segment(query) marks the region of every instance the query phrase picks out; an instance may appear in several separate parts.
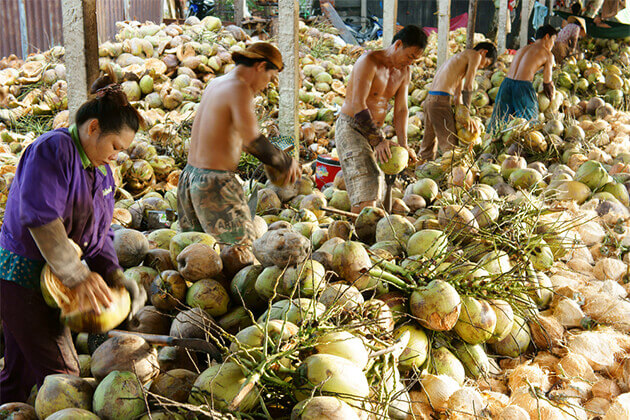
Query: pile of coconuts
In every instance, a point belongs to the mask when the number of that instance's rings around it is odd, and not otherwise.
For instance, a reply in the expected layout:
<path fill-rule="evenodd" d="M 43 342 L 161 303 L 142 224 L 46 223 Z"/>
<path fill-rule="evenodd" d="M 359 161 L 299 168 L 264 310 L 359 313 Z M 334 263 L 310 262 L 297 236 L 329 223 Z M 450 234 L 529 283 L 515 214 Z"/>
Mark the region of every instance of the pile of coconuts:
<path fill-rule="evenodd" d="M 202 232 L 180 232 L 175 218 L 162 227 L 152 226 L 154 213 L 177 210 L 176 186 L 187 144 L 177 126 L 194 115 L 199 91 L 213 78 L 231 69 L 223 53 L 245 45 L 239 32 L 208 19 L 179 27 L 133 23 L 122 25 L 118 40 L 102 46 L 102 66 L 119 72 L 131 98 L 152 124 L 114 164 L 119 184 L 114 221 L 116 251 L 126 274 L 145 289 L 150 299 L 134 319 L 116 327 L 126 331 L 207 340 L 221 351 L 223 362 L 211 361 L 207 354 L 180 347 L 159 347 L 138 336 L 110 337 L 77 330 L 74 335 L 82 376 L 50 375 L 39 390 L 35 388 L 27 404 L 13 403 L 0 407 L 0 415 L 56 419 L 187 418 L 191 416 L 313 419 L 430 418 L 475 419 L 628 418 L 630 407 L 628 368 L 630 309 L 628 302 L 630 147 L 630 118 L 619 99 L 627 90 L 627 42 L 594 42 L 584 58 L 568 60 L 553 73 L 560 94 L 548 104 L 539 94 L 541 114 L 537 121 L 510 120 L 497 135 L 483 131 L 494 96 L 511 58 L 503 55 L 497 66 L 479 74 L 471 113 L 456 112 L 459 131 L 471 117 L 479 130 L 459 133 L 462 147 L 424 165 L 409 167 L 405 149 L 394 148 L 394 158 L 380 167 L 386 174 L 401 174 L 394 187 L 391 215 L 376 206 L 353 215 L 342 172 L 331 185 L 318 191 L 309 172 L 288 189 L 261 182 L 257 189 L 256 241 L 250 246 L 229 246 Z M 3 144 L 1 182 L 5 197 L 21 152 L 36 136 L 1 117 L 7 112 L 53 118 L 55 126 L 63 126 L 68 117 L 49 91 L 63 98 L 63 50 L 55 49 L 22 62 L 4 59 L 0 75 L 0 87 L 14 96 L 0 115 Z M 334 136 L 332 110 L 342 101 L 346 79 L 361 49 L 343 46 L 328 28 L 300 25 L 305 47 L 329 50 L 328 58 L 305 53 L 299 58 L 306 81 L 300 91 L 303 145 L 314 153 L 330 153 Z M 410 97 L 409 139 L 414 147 L 422 135 L 422 105 L 434 67 L 432 38 L 427 56 L 414 68 Z M 277 107 L 277 88 L 270 87 L 257 104 L 262 113 Z M 453 33 L 450 50 L 460 51 L 462 31 Z M 392 138 L 392 115 L 388 115 L 386 134 Z M 274 123 L 268 118 L 262 125 L 273 133 Z M 244 182 L 248 196 L 255 183 Z"/>

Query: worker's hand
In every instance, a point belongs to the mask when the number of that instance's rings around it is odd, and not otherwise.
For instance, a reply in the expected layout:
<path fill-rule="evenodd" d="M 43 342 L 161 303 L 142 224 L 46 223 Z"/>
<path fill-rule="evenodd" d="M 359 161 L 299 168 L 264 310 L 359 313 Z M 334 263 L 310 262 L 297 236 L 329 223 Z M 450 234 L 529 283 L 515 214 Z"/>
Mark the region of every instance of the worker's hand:
<path fill-rule="evenodd" d="M 401 147 L 404 147 L 406 149 L 409 155 L 409 160 L 410 158 L 411 163 L 413 163 L 417 162 L 417 157 L 416 153 L 413 148 L 412 148 L 408 145 L 404 146 Z"/>
<path fill-rule="evenodd" d="M 88 312 L 92 309 L 98 316 L 101 312 L 101 305 L 106 308 L 110 306 L 113 300 L 111 292 L 104 280 L 98 273 L 90 272 L 87 278 L 72 289 L 75 292 L 80 312 Z"/>
<path fill-rule="evenodd" d="M 548 98 L 549 100 L 553 100 L 555 93 L 555 88 L 553 82 L 548 82 L 550 83 L 543 83 L 543 90 L 545 94 Z"/>
<path fill-rule="evenodd" d="M 472 118 L 468 118 L 468 119 L 465 124 L 467 131 L 471 132 L 471 133 L 475 131 L 476 127 L 476 123 L 475 122 Z"/>
<path fill-rule="evenodd" d="M 377 161 L 377 162 L 382 163 L 388 161 L 391 157 L 391 152 L 390 148 L 392 144 L 391 140 L 383 139 L 374 149 Z"/>
<path fill-rule="evenodd" d="M 108 283 L 113 287 L 124 287 L 129 293 L 131 301 L 131 309 L 127 319 L 131 320 L 135 315 L 146 303 L 147 299 L 147 295 L 144 287 L 139 286 L 135 280 L 126 277 L 121 270 L 116 270 L 108 275 Z"/>
<path fill-rule="evenodd" d="M 293 159 L 290 167 L 287 174 L 288 185 L 292 185 L 300 179 L 302 173 L 302 169 L 300 165 L 297 160 Z"/>

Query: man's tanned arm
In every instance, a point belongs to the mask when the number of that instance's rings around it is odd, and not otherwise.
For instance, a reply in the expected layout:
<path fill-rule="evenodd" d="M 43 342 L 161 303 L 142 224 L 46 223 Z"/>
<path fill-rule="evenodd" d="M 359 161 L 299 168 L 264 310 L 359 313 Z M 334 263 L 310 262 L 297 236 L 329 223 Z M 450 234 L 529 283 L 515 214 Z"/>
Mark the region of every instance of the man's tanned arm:
<path fill-rule="evenodd" d="M 475 54 L 470 54 L 468 59 L 467 68 L 464 79 L 465 81 L 463 87 L 462 97 L 462 101 L 465 106 L 470 107 L 472 96 L 473 83 L 475 79 L 476 73 L 481 63 L 482 58 L 480 54 L 474 53 Z"/>
<path fill-rule="evenodd" d="M 353 107 L 356 113 L 354 117 L 361 127 L 363 133 L 372 147 L 378 146 L 384 139 L 382 132 L 375 124 L 367 104 L 367 101 L 374 77 L 376 73 L 376 66 L 368 55 L 359 59 L 353 70 L 353 90 L 350 94 Z"/>
<path fill-rule="evenodd" d="M 251 93 L 248 87 L 244 85 L 237 85 L 231 100 L 230 108 L 234 127 L 241 138 L 243 142 L 243 150 L 258 158 L 262 162 L 283 173 L 288 171 L 287 184 L 292 184 L 299 178 L 300 172 L 299 165 L 285 152 L 278 149 L 270 143 L 265 136 L 261 134 L 258 128 L 258 124 L 253 107 Z"/>
<path fill-rule="evenodd" d="M 552 76 L 553 68 L 555 63 L 553 54 L 550 52 L 546 52 L 547 59 L 544 65 L 543 74 L 543 89 L 546 95 L 550 100 L 553 99 L 555 92 L 555 88 L 552 80 Z"/>
<path fill-rule="evenodd" d="M 398 144 L 408 150 L 411 159 L 415 162 L 416 158 L 415 152 L 408 145 L 407 139 L 408 117 L 408 90 L 411 76 L 409 71 L 407 75 L 396 93 L 394 101 L 394 110 L 393 121 L 398 141 Z"/>

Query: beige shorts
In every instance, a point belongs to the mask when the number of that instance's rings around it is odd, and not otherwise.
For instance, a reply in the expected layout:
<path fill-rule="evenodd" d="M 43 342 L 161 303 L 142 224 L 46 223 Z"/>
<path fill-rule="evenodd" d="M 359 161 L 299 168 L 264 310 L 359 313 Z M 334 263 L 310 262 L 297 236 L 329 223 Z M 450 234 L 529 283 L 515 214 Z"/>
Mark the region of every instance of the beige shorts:
<path fill-rule="evenodd" d="M 384 193 L 384 177 L 377 164 L 373 149 L 366 138 L 355 128 L 356 123 L 353 118 L 341 113 L 336 122 L 335 131 L 335 141 L 346 186 L 350 201 L 353 206 L 366 201 L 382 201 Z"/>

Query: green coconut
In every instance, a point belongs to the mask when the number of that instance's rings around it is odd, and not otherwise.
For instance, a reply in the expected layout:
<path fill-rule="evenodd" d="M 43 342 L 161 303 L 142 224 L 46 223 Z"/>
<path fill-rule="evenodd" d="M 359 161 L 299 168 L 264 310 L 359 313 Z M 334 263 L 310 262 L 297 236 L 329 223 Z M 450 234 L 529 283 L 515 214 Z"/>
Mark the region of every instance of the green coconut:
<path fill-rule="evenodd" d="M 350 405 L 338 398 L 330 396 L 314 396 L 314 397 L 304 400 L 295 405 L 292 410 L 290 420 L 296 420 L 359 420 L 358 414 Z"/>
<path fill-rule="evenodd" d="M 94 392 L 93 401 L 93 411 L 103 420 L 116 420 L 121 419 L 134 418 L 140 415 L 146 411 L 146 407 L 143 387 L 134 373 L 125 371 L 112 371 L 101 381 Z"/>
<path fill-rule="evenodd" d="M 230 301 L 228 293 L 222 285 L 218 281 L 210 279 L 204 279 L 196 282 L 187 290 L 186 297 L 186 304 L 191 307 L 199 307 L 213 317 L 217 317 L 227 313 L 228 306 Z"/>
<path fill-rule="evenodd" d="M 506 337 L 502 340 L 492 344 L 492 348 L 497 355 L 515 358 L 526 352 L 531 340 L 531 335 L 529 327 L 526 321 L 522 318 L 515 315 L 513 325 L 511 330 Z"/>
<path fill-rule="evenodd" d="M 44 419 L 56 412 L 66 408 L 76 408 L 83 409 L 88 411 L 92 409 L 92 396 L 94 391 L 89 382 L 82 378 L 66 374 L 53 374 L 47 376 L 38 391 L 35 403 L 35 410 L 39 418 Z"/>
<path fill-rule="evenodd" d="M 439 192 L 439 188 L 437 184 L 433 179 L 427 178 L 422 178 L 412 184 L 412 188 L 411 189 L 412 193 L 419 195 L 424 198 L 427 203 L 433 202 L 437 196 Z"/>
<path fill-rule="evenodd" d="M 535 187 L 541 183 L 543 177 L 541 173 L 534 169 L 528 168 L 515 169 L 510 175 L 509 181 L 512 186 L 517 189 L 531 190 Z"/>
<path fill-rule="evenodd" d="M 212 407 L 218 409 L 226 409 L 233 401 L 247 380 L 247 376 L 243 372 L 240 366 L 233 362 L 224 362 L 210 367 L 201 373 L 197 378 L 191 390 L 188 402 L 195 405 Z M 239 404 L 230 408 L 245 412 L 252 411 L 259 403 L 260 391 L 255 384 L 244 396 Z"/>
<path fill-rule="evenodd" d="M 409 239 L 407 246 L 407 251 L 408 255 L 418 255 L 428 259 L 435 259 L 445 254 L 448 246 L 448 238 L 441 230 L 425 229 L 414 233 Z"/>
<path fill-rule="evenodd" d="M 233 300 L 242 305 L 249 310 L 256 311 L 264 308 L 266 304 L 265 300 L 256 292 L 255 285 L 258 278 L 264 269 L 260 264 L 246 266 L 235 275 L 230 284 L 230 292 Z"/>
<path fill-rule="evenodd" d="M 463 342 L 456 342 L 454 346 L 454 353 L 457 357 L 464 367 L 466 374 L 470 377 L 475 379 L 480 377 L 484 377 L 489 373 L 490 367 L 490 361 L 484 349 L 481 345 L 473 345 Z"/>
<path fill-rule="evenodd" d="M 313 388 L 317 387 L 317 392 L 324 392 L 338 395 L 342 399 L 347 399 L 351 401 L 357 398 L 365 398 L 369 395 L 370 389 L 366 378 L 360 367 L 345 358 L 329 354 L 316 354 L 306 358 L 298 368 L 294 377 L 294 383 L 297 388 L 296 397 L 300 401 L 308 398 L 311 394 Z"/>
<path fill-rule="evenodd" d="M 347 359 L 363 370 L 368 362 L 368 352 L 362 340 L 349 332 L 345 331 L 333 331 L 321 335 L 316 338 L 315 348 L 318 353 L 335 355 Z"/>
<path fill-rule="evenodd" d="M 285 296 L 292 296 L 295 292 L 295 296 L 310 297 L 318 295 L 326 287 L 326 283 L 324 279 L 326 271 L 323 265 L 317 261 L 310 259 L 296 266 L 287 268 L 279 285 L 279 292 Z"/>
<path fill-rule="evenodd" d="M 454 328 L 455 332 L 466 342 L 473 345 L 482 343 L 488 340 L 492 335 L 495 329 L 497 321 L 497 317 L 494 311 L 488 302 L 483 300 L 479 300 L 471 297 L 466 296 L 462 298 L 462 304 L 461 313 L 457 322 Z"/>
<path fill-rule="evenodd" d="M 429 348 L 429 343 L 425 332 L 422 328 L 411 325 L 403 325 L 395 330 L 394 335 L 396 339 L 400 338 L 405 332 L 409 332 L 409 340 L 399 359 L 399 368 L 404 371 L 420 369 L 427 359 Z"/>
<path fill-rule="evenodd" d="M 415 229 L 412 223 L 406 218 L 400 215 L 388 215 L 379 220 L 377 224 L 375 238 L 377 242 L 388 241 L 398 241 L 404 244 L 408 243 L 410 237 L 415 233 Z"/>
<path fill-rule="evenodd" d="M 140 265 L 140 264 L 144 259 L 149 250 L 149 243 L 146 237 L 139 231 L 132 229 L 118 229 L 114 235 L 114 246 L 119 262 L 122 267 L 127 268 Z"/>
<path fill-rule="evenodd" d="M 217 251 L 219 251 L 216 239 L 210 235 L 202 232 L 181 232 L 172 237 L 169 246 L 169 250 L 171 254 L 171 259 L 175 267 L 178 265 L 177 260 L 178 255 L 188 246 L 194 243 L 203 243 L 212 247 Z"/>
<path fill-rule="evenodd" d="M 436 375 L 445 375 L 450 377 L 455 380 L 458 384 L 463 385 L 466 376 L 464 367 L 460 360 L 449 350 L 445 347 L 439 347 L 431 350 L 428 366 L 430 372 Z"/>
<path fill-rule="evenodd" d="M 374 243 L 376 236 L 377 223 L 388 214 L 382 209 L 374 207 L 365 207 L 360 212 L 355 222 L 355 231 L 360 240 L 365 243 L 370 244 Z"/>
<path fill-rule="evenodd" d="M 630 200 L 629 196 L 628 191 L 624 185 L 616 182 L 609 182 L 603 186 L 601 192 L 606 192 L 611 194 L 624 205 L 627 206 L 630 204 Z"/>
<path fill-rule="evenodd" d="M 385 174 L 391 175 L 395 175 L 403 171 L 407 167 L 409 158 L 409 154 L 406 148 L 398 146 L 393 146 L 389 148 L 391 152 L 391 157 L 385 162 L 378 163 L 381 169 Z"/>
<path fill-rule="evenodd" d="M 452 329 L 456 324 L 460 314 L 461 308 L 461 299 L 454 287 L 442 280 L 433 280 L 429 284 L 420 287 L 413 291 L 410 298 L 410 310 L 412 314 L 423 327 L 436 331 L 447 331 Z"/>
<path fill-rule="evenodd" d="M 575 175 L 575 180 L 581 182 L 589 187 L 593 191 L 602 187 L 611 181 L 608 173 L 601 163 L 591 160 L 589 160 L 580 165 Z"/>

